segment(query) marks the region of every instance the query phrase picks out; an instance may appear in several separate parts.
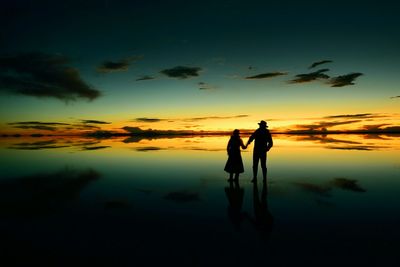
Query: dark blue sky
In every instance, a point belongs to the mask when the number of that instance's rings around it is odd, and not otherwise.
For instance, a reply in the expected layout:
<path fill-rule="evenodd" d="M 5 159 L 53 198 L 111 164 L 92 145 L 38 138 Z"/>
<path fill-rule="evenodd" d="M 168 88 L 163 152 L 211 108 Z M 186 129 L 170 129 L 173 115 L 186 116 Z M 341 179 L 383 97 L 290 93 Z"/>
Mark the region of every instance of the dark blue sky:
<path fill-rule="evenodd" d="M 23 93 L 11 94 L 11 100 L 2 94 L 1 103 L 10 120 L 24 120 L 15 107 L 31 109 L 37 118 L 52 119 L 48 111 L 62 118 L 97 115 L 114 119 L 112 113 L 120 113 L 124 119 L 134 116 L 176 116 L 183 110 L 191 115 L 230 114 L 248 113 L 257 116 L 263 113 L 277 115 L 287 111 L 289 116 L 294 116 L 297 104 L 306 113 L 324 114 L 366 112 L 393 112 L 398 104 L 389 98 L 400 94 L 398 73 L 400 56 L 400 5 L 394 1 L 40 1 L 2 0 L 0 9 L 1 21 L 0 49 L 2 57 L 18 56 L 22 53 L 32 52 L 65 57 L 70 67 L 75 68 L 84 84 L 100 92 L 101 96 L 89 103 L 77 101 L 72 108 L 52 96 L 35 98 L 35 93 Z M 361 73 L 349 86 L 333 89 L 328 85 L 331 81 L 320 79 L 307 83 L 289 84 L 299 74 L 306 74 L 322 68 L 329 68 L 328 77 L 336 77 L 353 73 Z M 194 75 L 187 77 L 174 77 L 160 72 L 177 66 L 198 68 Z M 261 74 L 278 72 L 283 74 L 266 79 L 247 80 L 244 78 Z M 333 60 L 312 70 L 307 69 L 311 64 L 321 60 Z M 109 71 L 100 72 L 99 68 L 107 62 L 117 64 Z M 271 103 L 271 109 L 261 110 L 266 99 Z M 11 66 L 5 66 L 2 70 L 11 71 Z M 3 83 L 1 90 L 10 93 Z M 153 79 L 135 81 L 146 76 Z"/>

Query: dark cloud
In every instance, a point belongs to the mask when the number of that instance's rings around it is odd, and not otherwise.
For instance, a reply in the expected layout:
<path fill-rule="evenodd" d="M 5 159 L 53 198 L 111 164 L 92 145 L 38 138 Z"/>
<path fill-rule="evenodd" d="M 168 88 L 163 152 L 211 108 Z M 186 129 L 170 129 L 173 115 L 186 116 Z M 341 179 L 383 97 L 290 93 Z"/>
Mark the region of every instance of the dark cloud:
<path fill-rule="evenodd" d="M 179 191 L 177 192 L 171 192 L 167 194 L 164 198 L 175 202 L 180 203 L 195 202 L 200 200 L 199 195 L 197 192 Z"/>
<path fill-rule="evenodd" d="M 74 101 L 78 98 L 84 98 L 92 100 L 100 96 L 100 92 L 83 81 L 77 69 L 68 66 L 68 61 L 65 57 L 58 55 L 54 55 L 39 53 L 28 53 L 14 56 L 6 56 L 0 57 L 0 90 L 7 93 L 24 95 L 38 97 L 51 97 L 66 101 Z"/>
<path fill-rule="evenodd" d="M 144 75 L 136 79 L 136 81 L 140 81 L 151 80 L 155 79 L 155 77 L 147 75 Z"/>
<path fill-rule="evenodd" d="M 52 131 L 56 131 L 58 128 L 50 126 L 38 125 L 16 125 L 18 126 L 13 126 L 13 128 L 24 129 L 30 129 L 41 130 Z"/>
<path fill-rule="evenodd" d="M 312 141 L 316 143 L 327 144 L 338 144 L 336 143 L 343 144 L 361 144 L 358 142 L 346 140 L 344 140 L 333 138 L 331 138 L 326 135 L 318 135 L 314 134 L 312 135 L 302 135 L 298 137 L 297 136 L 297 140 L 302 141 Z"/>
<path fill-rule="evenodd" d="M 366 190 L 360 186 L 358 185 L 358 181 L 356 180 L 345 178 L 334 178 L 334 179 L 327 181 L 322 184 L 318 184 L 307 182 L 296 182 L 293 184 L 299 187 L 305 191 L 320 195 L 321 196 L 325 196 L 329 197 L 332 190 L 332 189 L 336 188 L 348 191 L 357 192 L 366 192 Z"/>
<path fill-rule="evenodd" d="M 264 79 L 271 78 L 279 76 L 285 75 L 289 74 L 286 72 L 272 72 L 268 73 L 264 73 L 252 76 L 249 76 L 244 79 Z"/>
<path fill-rule="evenodd" d="M 355 85 L 354 81 L 355 81 L 357 77 L 364 75 L 361 73 L 350 73 L 350 74 L 339 76 L 331 78 L 329 82 L 327 83 L 331 85 L 331 87 L 341 87 L 351 85 Z"/>
<path fill-rule="evenodd" d="M 150 137 L 163 136 L 167 136 L 172 135 L 170 136 L 189 135 L 193 133 L 189 131 L 173 130 L 162 130 L 150 129 L 144 130 L 139 127 L 136 127 L 126 126 L 122 128 L 124 130 L 131 134 L 138 135 L 146 136 Z"/>
<path fill-rule="evenodd" d="M 98 130 L 102 129 L 98 126 L 87 124 L 72 124 L 74 125 L 70 125 L 74 127 L 70 127 L 64 128 L 67 130 L 74 130 L 72 129 L 79 130 Z"/>
<path fill-rule="evenodd" d="M 399 96 L 395 96 L 389 98 L 393 99 L 400 98 L 400 94 Z"/>
<path fill-rule="evenodd" d="M 295 127 L 300 130 L 313 131 L 325 131 L 329 130 L 327 128 L 336 126 L 341 125 L 356 123 L 362 121 L 360 120 L 345 120 L 343 121 L 323 121 L 311 124 L 296 125 Z"/>
<path fill-rule="evenodd" d="M 330 196 L 331 187 L 330 187 L 326 185 L 321 185 L 305 182 L 296 182 L 293 184 L 305 191 L 317 194 L 323 196 Z"/>
<path fill-rule="evenodd" d="M 51 173 L 36 174 L 29 176 L 6 179 L 0 180 L 0 217 L 33 217 L 50 214 L 64 208 L 66 203 L 68 203 L 79 197 L 79 194 L 86 186 L 100 178 L 100 174 L 91 169 L 79 171 L 73 170 L 68 167 L 57 172 Z"/>
<path fill-rule="evenodd" d="M 347 146 L 331 146 L 325 147 L 329 149 L 342 150 L 347 150 L 364 151 L 370 151 L 378 149 L 376 148 L 381 148 L 383 147 L 369 146 L 365 146 L 359 145 L 361 146 L 354 146 L 351 145 Z"/>
<path fill-rule="evenodd" d="M 158 147 L 154 147 L 151 146 L 147 147 L 141 147 L 135 148 L 135 150 L 141 152 L 156 151 L 162 150 L 162 148 Z"/>
<path fill-rule="evenodd" d="M 64 144 L 57 144 L 59 143 L 55 140 L 45 140 L 47 141 L 30 142 L 26 142 L 14 144 L 7 148 L 10 148 L 8 149 L 28 150 L 34 150 L 51 149 L 62 148 L 66 147 L 70 147 L 70 145 Z"/>
<path fill-rule="evenodd" d="M 356 192 L 366 192 L 366 190 L 362 188 L 362 187 L 358 185 L 358 181 L 356 180 L 344 178 L 336 178 L 331 182 L 332 184 L 332 185 L 341 189 Z"/>
<path fill-rule="evenodd" d="M 362 113 L 358 114 L 353 114 L 335 115 L 323 117 L 326 119 L 354 119 L 371 118 L 376 118 L 383 117 L 382 115 L 371 113 Z"/>
<path fill-rule="evenodd" d="M 109 122 L 101 121 L 97 120 L 81 120 L 82 123 L 87 124 L 112 124 Z"/>
<path fill-rule="evenodd" d="M 127 71 L 129 67 L 129 62 L 125 60 L 121 60 L 123 61 L 117 61 L 115 62 L 111 61 L 107 61 L 103 62 L 100 66 L 97 67 L 97 71 L 102 73 L 117 72 Z"/>
<path fill-rule="evenodd" d="M 164 119 L 157 118 L 153 118 L 141 117 L 142 118 L 138 118 L 134 119 L 134 121 L 139 122 L 145 122 L 150 123 L 163 121 Z"/>
<path fill-rule="evenodd" d="M 53 126 L 64 125 L 71 125 L 67 123 L 53 122 L 48 122 L 32 121 L 25 121 L 23 122 L 17 122 L 7 123 L 10 125 L 49 125 Z"/>
<path fill-rule="evenodd" d="M 199 82 L 198 85 L 199 86 L 199 90 L 210 90 L 217 89 L 217 87 L 207 83 L 203 82 Z"/>
<path fill-rule="evenodd" d="M 201 71 L 201 68 L 199 67 L 192 67 L 180 66 L 176 66 L 176 67 L 168 69 L 165 69 L 159 72 L 167 76 L 172 78 L 185 79 L 192 77 L 196 77 L 199 76 L 199 71 Z"/>
<path fill-rule="evenodd" d="M 54 131 L 58 130 L 58 126 L 66 126 L 71 125 L 66 123 L 53 122 L 49 122 L 31 121 L 25 121 L 23 122 L 16 122 L 8 123 L 9 126 L 10 124 L 13 128 L 24 129 L 33 129 L 37 130 Z"/>
<path fill-rule="evenodd" d="M 334 62 L 331 60 L 324 60 L 316 62 L 315 62 L 308 68 L 310 69 L 322 64 L 330 63 Z"/>
<path fill-rule="evenodd" d="M 291 83 L 305 83 L 314 81 L 319 80 L 325 80 L 330 78 L 331 77 L 323 73 L 329 71 L 329 69 L 321 69 L 319 70 L 314 72 L 303 74 L 299 74 L 295 76 L 296 78 L 288 82 Z"/>
<path fill-rule="evenodd" d="M 110 146 L 84 146 L 83 148 L 82 146 L 82 151 L 86 151 L 97 150 L 108 148 L 112 147 Z"/>
<path fill-rule="evenodd" d="M 185 121 L 198 121 L 210 119 L 225 119 L 242 118 L 250 116 L 248 115 L 238 115 L 234 116 L 215 116 L 201 117 L 197 117 L 182 119 Z"/>
<path fill-rule="evenodd" d="M 130 57 L 117 61 L 105 61 L 96 68 L 97 72 L 103 73 L 120 72 L 127 71 L 132 62 L 136 61 L 142 58 L 141 56 L 132 56 L 134 57 Z"/>

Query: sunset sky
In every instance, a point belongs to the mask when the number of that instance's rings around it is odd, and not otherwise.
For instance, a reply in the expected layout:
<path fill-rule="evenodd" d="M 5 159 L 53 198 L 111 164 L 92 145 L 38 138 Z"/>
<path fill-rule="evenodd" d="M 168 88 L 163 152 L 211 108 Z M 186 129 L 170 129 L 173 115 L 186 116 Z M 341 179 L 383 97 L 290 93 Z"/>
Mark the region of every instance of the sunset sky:
<path fill-rule="evenodd" d="M 121 132 L 124 126 L 165 130 L 226 131 L 234 129 L 255 129 L 259 120 L 267 120 L 271 130 L 400 129 L 400 26 L 400 4 L 393 1 L 145 1 L 53 1 L 3 0 L 0 10 L 0 133 L 74 133 L 101 129 Z"/>

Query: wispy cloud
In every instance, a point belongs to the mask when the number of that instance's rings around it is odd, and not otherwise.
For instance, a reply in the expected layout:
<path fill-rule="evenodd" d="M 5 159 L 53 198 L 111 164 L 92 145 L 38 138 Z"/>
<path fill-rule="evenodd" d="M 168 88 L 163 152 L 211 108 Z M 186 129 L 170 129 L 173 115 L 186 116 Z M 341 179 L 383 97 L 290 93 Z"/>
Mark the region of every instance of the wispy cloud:
<path fill-rule="evenodd" d="M 160 73 L 172 78 L 183 79 L 192 78 L 190 77 L 195 77 L 199 76 L 199 73 L 202 69 L 199 67 L 175 66 L 177 67 L 175 67 L 168 69 L 161 70 Z"/>
<path fill-rule="evenodd" d="M 400 98 L 400 94 L 399 96 L 393 96 L 389 98 L 394 99 Z"/>
<path fill-rule="evenodd" d="M 249 76 L 244 79 L 266 79 L 275 77 L 289 74 L 286 72 L 270 72 L 268 73 L 264 73 L 252 76 Z"/>
<path fill-rule="evenodd" d="M 126 58 L 116 61 L 105 61 L 96 68 L 97 72 L 104 73 L 119 72 L 123 72 L 128 70 L 131 63 L 136 61 L 142 58 L 142 56 L 134 56 Z"/>
<path fill-rule="evenodd" d="M 323 60 L 316 62 L 312 63 L 312 65 L 308 68 L 310 69 L 315 68 L 317 66 L 328 63 L 332 63 L 334 61 L 330 60 Z"/>
<path fill-rule="evenodd" d="M 66 57 L 59 55 L 55 55 L 40 53 L 27 53 L 13 56 L 6 56 L 0 57 L 0 91 L 14 94 L 38 97 L 50 97 L 59 99 L 65 101 L 74 101 L 81 97 L 90 100 L 95 99 L 101 95 L 99 91 L 86 83 L 81 78 L 78 70 L 72 67 L 68 66 L 69 61 Z"/>
<path fill-rule="evenodd" d="M 89 124 L 112 124 L 109 122 L 101 121 L 97 120 L 81 120 L 82 123 Z"/>
<path fill-rule="evenodd" d="M 296 125 L 295 127 L 298 129 L 308 130 L 312 131 L 315 130 L 322 131 L 327 130 L 327 128 L 336 126 L 340 125 L 351 124 L 356 123 L 362 121 L 360 120 L 345 120 L 343 121 L 323 121 L 310 124 L 304 124 Z"/>
<path fill-rule="evenodd" d="M 331 183 L 333 186 L 344 190 L 356 192 L 366 192 L 366 190 L 359 185 L 357 180 L 344 178 L 334 178 L 331 182 Z"/>
<path fill-rule="evenodd" d="M 23 122 L 12 122 L 7 124 L 10 125 L 14 128 L 23 129 L 33 129 L 37 130 L 54 131 L 58 130 L 58 127 L 61 126 L 67 126 L 71 124 L 56 122 L 50 122 L 30 121 L 25 121 Z"/>
<path fill-rule="evenodd" d="M 331 87 L 341 87 L 351 85 L 355 85 L 354 81 L 358 78 L 358 77 L 363 75 L 363 73 L 351 73 L 349 74 L 348 74 L 331 78 L 328 83 L 329 85 L 330 83 Z"/>
<path fill-rule="evenodd" d="M 373 118 L 379 118 L 383 117 L 383 115 L 374 113 L 361 113 L 357 114 L 349 114 L 335 115 L 323 117 L 326 119 L 356 119 Z"/>
<path fill-rule="evenodd" d="M 155 77 L 147 75 L 144 75 L 136 79 L 136 81 L 140 81 L 151 80 L 155 79 Z"/>
<path fill-rule="evenodd" d="M 249 117 L 249 115 L 241 114 L 242 115 L 226 116 L 209 116 L 201 117 L 181 118 L 172 118 L 168 119 L 166 118 L 158 118 L 142 117 L 136 118 L 132 121 L 136 122 L 149 123 L 154 123 L 162 121 L 175 122 L 180 122 L 178 121 L 185 122 L 192 122 L 206 120 L 212 119 L 213 120 L 222 120 L 229 119 L 242 118 Z"/>
<path fill-rule="evenodd" d="M 186 118 L 182 120 L 186 121 L 190 121 L 192 122 L 194 121 L 198 121 L 212 119 L 222 120 L 226 119 L 241 118 L 247 117 L 250 115 L 246 115 L 242 114 L 244 115 L 228 116 L 216 116 L 200 117 Z"/>
<path fill-rule="evenodd" d="M 198 84 L 199 88 L 199 90 L 210 90 L 217 89 L 217 87 L 213 85 L 203 82 L 199 82 Z"/>
<path fill-rule="evenodd" d="M 294 84 L 301 83 L 306 83 L 318 80 L 326 80 L 330 78 L 330 76 L 324 73 L 329 71 L 329 69 L 321 69 L 319 70 L 314 72 L 303 74 L 299 74 L 295 76 L 296 78 L 292 80 L 291 80 L 288 82 Z"/>
<path fill-rule="evenodd" d="M 142 117 L 134 119 L 135 122 L 143 122 L 150 123 L 159 122 L 164 120 L 166 119 L 155 118 Z"/>
<path fill-rule="evenodd" d="M 62 144 L 58 144 L 56 140 L 45 140 L 47 141 L 29 142 L 31 143 L 25 142 L 14 144 L 12 146 L 8 147 L 9 149 L 28 150 L 34 150 L 51 149 L 62 148 L 66 147 L 70 147 L 70 145 Z"/>

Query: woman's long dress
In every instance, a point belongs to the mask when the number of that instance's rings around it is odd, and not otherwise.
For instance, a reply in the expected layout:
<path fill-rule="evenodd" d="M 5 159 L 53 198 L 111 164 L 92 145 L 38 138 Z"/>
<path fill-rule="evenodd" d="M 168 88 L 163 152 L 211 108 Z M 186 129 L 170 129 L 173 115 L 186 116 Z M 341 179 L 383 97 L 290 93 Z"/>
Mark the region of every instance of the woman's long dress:
<path fill-rule="evenodd" d="M 229 156 L 225 166 L 224 170 L 229 173 L 243 173 L 244 171 L 243 161 L 242 160 L 240 148 L 241 146 L 243 147 L 244 145 L 242 139 L 241 139 L 237 137 L 231 137 L 228 143 L 228 147 L 227 148 Z"/>

